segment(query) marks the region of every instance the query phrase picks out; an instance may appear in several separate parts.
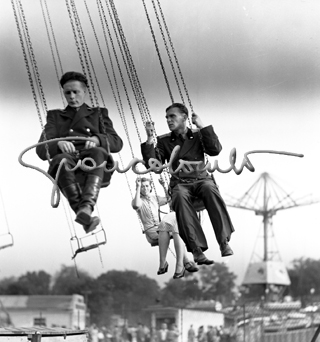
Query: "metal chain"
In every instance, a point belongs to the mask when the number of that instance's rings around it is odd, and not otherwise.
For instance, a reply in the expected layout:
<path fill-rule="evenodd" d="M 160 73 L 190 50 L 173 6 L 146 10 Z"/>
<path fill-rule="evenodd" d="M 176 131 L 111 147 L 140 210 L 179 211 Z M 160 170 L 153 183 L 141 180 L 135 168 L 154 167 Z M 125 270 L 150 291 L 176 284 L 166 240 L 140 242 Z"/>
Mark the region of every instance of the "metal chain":
<path fill-rule="evenodd" d="M 121 80 L 129 107 L 135 126 L 139 139 L 140 143 L 141 142 L 141 138 L 139 132 L 133 111 L 133 110 L 124 79 L 120 65 L 120 64 L 116 51 L 108 23 L 106 17 L 103 7 L 101 3 L 101 0 L 97 0 L 97 3 L 99 11 L 100 19 L 102 22 L 103 31 L 105 40 L 108 48 L 109 57 L 110 61 L 112 61 L 108 44 L 108 42 L 106 34 L 103 23 L 104 22 L 107 29 L 108 34 L 111 45 L 116 62 L 119 72 Z M 120 100 L 120 95 L 118 85 L 116 81 L 116 78 L 113 65 L 112 62 L 111 62 L 113 74 L 118 94 Z M 129 140 L 129 136 L 128 134 L 128 138 Z"/>
<path fill-rule="evenodd" d="M 107 76 L 112 92 L 118 111 L 119 114 L 126 134 L 129 145 L 131 151 L 132 157 L 134 157 L 133 150 L 129 136 L 129 134 L 125 118 L 123 109 L 119 92 L 118 87 L 117 88 L 119 98 L 119 102 L 116 95 L 106 63 L 101 48 L 97 34 L 91 17 L 89 9 L 87 5 L 86 0 L 84 0 L 85 5 L 90 22 L 93 30 L 94 34 L 99 50 Z M 99 13 L 102 27 L 104 28 L 100 10 L 99 9 Z M 109 57 L 110 57 L 110 53 L 108 44 L 107 43 Z M 113 67 L 112 60 L 111 61 L 111 65 L 113 69 Z"/>
<path fill-rule="evenodd" d="M 159 0 L 157 0 L 158 5 L 159 9 L 164 25 L 168 38 L 173 54 L 178 70 L 183 86 L 185 92 L 187 97 L 190 109 L 192 114 L 194 113 L 193 104 L 192 106 L 191 100 L 189 96 L 188 90 L 186 86 L 182 72 L 180 66 L 175 50 L 173 44 L 164 15 L 162 10 L 161 5 Z"/>
<path fill-rule="evenodd" d="M 90 81 L 93 94 L 96 104 L 98 110 L 98 114 L 101 127 L 104 134 L 106 134 L 106 130 L 103 117 L 101 111 L 99 104 L 98 97 L 96 92 L 95 87 L 91 73 L 90 67 L 91 64 L 92 71 L 94 75 L 97 87 L 98 87 L 99 93 L 103 103 L 104 107 L 106 107 L 103 98 L 102 92 L 100 86 L 91 57 L 86 40 L 78 14 L 74 0 L 71 0 L 71 3 L 78 32 L 80 40 L 80 44 L 81 44 L 88 72 L 89 80 Z M 108 145 L 108 153 L 110 153 L 109 144 Z M 88 61 L 89 58 L 89 63 Z M 90 65 L 89 64 L 90 61 Z"/>
<path fill-rule="evenodd" d="M 146 5 L 144 0 L 142 0 L 142 1 L 145 11 L 149 26 L 152 36 L 157 53 L 158 57 L 165 81 L 169 94 L 170 98 L 172 103 L 174 103 L 174 99 L 171 91 L 168 79 L 166 73 L 161 56 L 159 49 L 154 32 L 151 22 Z"/>
<path fill-rule="evenodd" d="M 36 86 L 40 95 L 41 93 L 41 105 L 45 113 L 47 109 L 46 102 L 41 82 L 33 49 L 29 33 L 26 19 L 24 13 L 22 5 L 20 1 L 16 0 L 16 7 L 17 5 L 19 15 L 28 52 L 32 68 L 36 83 Z M 46 133 L 44 129 L 44 125 L 42 119 L 36 92 L 30 69 L 26 51 L 24 45 L 23 38 L 20 27 L 19 21 L 15 7 L 12 0 L 12 5 L 13 9 L 20 41 L 23 54 L 25 62 L 28 75 L 29 81 L 32 91 L 34 102 L 36 107 L 39 120 L 41 126 L 43 139 L 47 141 Z M 49 147 L 48 144 L 45 144 L 46 154 L 47 160 L 50 161 Z"/>
<path fill-rule="evenodd" d="M 55 71 L 58 82 L 58 86 L 59 84 L 59 77 L 56 60 L 54 54 L 52 43 L 48 27 L 47 21 L 46 19 L 43 5 L 42 0 L 40 0 L 40 3 L 43 17 L 47 34 L 47 36 L 50 48 L 54 66 Z M 59 85 L 59 90 L 60 94 L 63 104 L 65 104 L 65 99 L 63 95 L 62 89 Z M 48 11 L 47 14 L 49 15 Z"/>
<path fill-rule="evenodd" d="M 120 20 L 115 6 L 113 0 L 109 0 L 110 4 L 112 8 L 113 14 L 117 27 L 118 31 L 126 57 L 127 62 L 130 70 L 130 75 L 132 78 L 134 85 L 133 91 L 137 91 L 137 96 L 139 103 L 137 103 L 141 105 L 141 114 L 144 115 L 144 122 L 151 119 L 150 113 L 147 105 L 137 73 L 135 67 L 126 38 L 124 34 Z"/>
<path fill-rule="evenodd" d="M 172 51 L 178 70 L 183 86 L 191 111 L 191 114 L 195 114 L 194 110 L 189 94 L 183 75 L 180 66 L 175 50 L 171 37 L 165 18 L 161 7 L 160 0 L 157 0 L 157 2 L 162 19 L 168 38 Z M 202 135 L 199 129 L 200 141 L 205 155 L 206 165 L 208 162 L 208 156 L 206 153 Z M 189 125 L 191 129 L 192 125 L 190 118 L 188 117 Z M 151 1 L 154 3 L 154 0 Z"/>
<path fill-rule="evenodd" d="M 87 79 L 87 75 L 86 71 L 85 66 L 81 52 L 76 29 L 74 24 L 72 15 L 69 3 L 68 4 L 68 0 L 65 0 L 69 17 L 70 22 L 72 29 L 77 50 L 82 70 L 82 72 Z M 92 95 L 90 89 L 88 88 L 89 95 L 91 103 L 93 103 Z"/>
<path fill-rule="evenodd" d="M 93 87 L 93 82 L 88 59 L 87 56 L 84 41 L 82 35 L 79 18 L 78 17 L 75 5 L 74 0 L 70 0 L 71 7 L 72 9 L 73 17 L 75 24 L 76 28 L 76 32 L 77 32 L 80 44 L 85 65 L 83 65 L 83 69 L 84 67 L 86 71 L 87 69 L 88 77 L 85 73 L 86 78 L 90 81 L 91 87 Z M 93 101 L 96 100 L 97 102 L 97 98 L 93 99 L 91 89 L 89 85 L 88 90 L 92 106 L 94 106 L 95 102 Z"/>
<path fill-rule="evenodd" d="M 110 7 L 107 1 L 106 2 L 106 3 L 109 15 L 114 31 L 115 35 L 119 48 L 122 57 L 127 73 L 134 96 L 142 119 L 142 122 L 145 123 L 146 119 L 145 115 L 144 114 L 143 109 L 141 106 L 141 102 L 139 99 L 137 91 L 137 87 L 134 83 L 133 75 L 130 71 L 130 66 L 125 57 L 125 53 L 120 43 L 120 39 L 118 33 L 117 34 L 116 23 L 119 28 L 118 22 L 119 24 L 119 20 L 117 20 L 117 14 L 115 10 L 114 4 L 110 1 L 113 11 L 113 15 L 115 18 L 115 20 L 113 19 Z M 133 116 L 133 120 L 135 121 L 134 114 Z"/>
<path fill-rule="evenodd" d="M 131 74 L 132 74 L 135 81 L 134 87 L 138 90 L 138 95 L 144 105 L 145 109 L 147 113 L 147 120 L 152 121 L 152 120 L 146 101 L 138 76 L 137 72 L 134 65 L 133 59 L 130 52 L 119 18 L 116 9 L 112 0 L 110 0 L 111 5 L 113 10 L 113 12 L 118 29 L 126 55 L 130 69 Z M 155 128 L 153 131 L 153 139 L 156 153 L 159 159 L 160 161 L 161 159 L 160 154 L 158 149 L 156 146 L 157 136 Z M 165 174 L 165 181 L 168 186 L 169 182 L 167 176 L 167 174 Z M 146 125 L 146 121 L 144 121 L 144 125 Z M 161 178 L 162 180 L 162 176 L 160 176 Z M 156 194 L 156 190 L 155 188 L 155 192 Z"/>
<path fill-rule="evenodd" d="M 142 102 L 145 103 L 148 115 L 146 119 L 150 121 L 152 121 L 152 119 L 149 111 L 147 105 L 141 85 L 139 81 L 138 75 L 134 65 L 133 59 L 130 52 L 121 24 L 115 6 L 113 2 L 113 0 L 109 0 L 110 3 L 112 8 L 114 17 L 117 24 L 118 30 L 121 37 L 122 42 L 130 68 L 130 71 L 133 76 L 133 79 L 136 80 L 135 87 L 137 90 L 138 88 L 138 94 L 141 99 Z M 159 150 L 156 145 L 157 137 L 156 131 L 154 127 L 153 133 L 153 137 L 155 149 L 157 157 L 161 160 L 161 158 Z M 165 175 L 165 181 L 168 185 L 169 183 L 166 172 Z M 144 125 L 146 125 L 146 122 L 144 122 Z M 156 193 L 156 188 L 155 191 Z"/>
<path fill-rule="evenodd" d="M 58 48 L 56 40 L 55 35 L 52 24 L 50 14 L 48 9 L 47 2 L 48 1 L 44 0 L 45 6 L 47 13 L 49 23 L 54 44 L 59 63 L 61 74 L 63 74 L 63 70 L 62 65 Z"/>
<path fill-rule="evenodd" d="M 176 72 L 171 56 L 167 42 L 161 23 L 156 6 L 154 0 L 152 0 L 153 8 L 154 8 L 154 12 L 156 16 L 158 24 L 160 31 L 165 47 L 170 64 L 173 72 L 176 83 L 179 93 L 182 102 L 185 106 L 185 103 L 182 92 L 180 86 L 178 78 Z"/>

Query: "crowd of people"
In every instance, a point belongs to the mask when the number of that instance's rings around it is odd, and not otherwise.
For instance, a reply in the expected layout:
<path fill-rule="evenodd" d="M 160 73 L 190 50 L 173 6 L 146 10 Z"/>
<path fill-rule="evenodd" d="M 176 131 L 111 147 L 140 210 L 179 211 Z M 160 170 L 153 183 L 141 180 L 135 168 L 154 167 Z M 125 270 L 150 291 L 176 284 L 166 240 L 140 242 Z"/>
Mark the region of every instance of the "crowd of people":
<path fill-rule="evenodd" d="M 96 324 L 92 324 L 89 330 L 89 334 L 90 342 L 176 342 L 178 338 L 179 334 L 176 324 L 171 324 L 168 329 L 168 325 L 165 323 L 161 324 L 160 329 L 156 329 L 150 328 L 142 323 L 138 323 L 137 326 L 132 326 L 122 325 L 124 326 L 115 325 L 111 328 L 101 327 L 100 329 Z"/>
<path fill-rule="evenodd" d="M 138 323 L 137 326 L 129 326 L 125 325 L 121 326 L 115 325 L 111 328 L 102 327 L 100 328 L 93 324 L 89 329 L 89 334 L 90 342 L 177 342 L 181 333 L 175 323 L 170 324 L 162 323 L 159 329 L 150 328 L 142 323 Z M 237 342 L 237 328 L 226 328 L 218 326 L 208 325 L 206 328 L 203 324 L 196 329 L 191 325 L 186 336 L 184 337 L 182 342 Z"/>
<path fill-rule="evenodd" d="M 237 331 L 236 327 L 228 328 L 217 326 L 208 325 L 206 330 L 205 325 L 200 326 L 197 331 L 193 328 L 193 325 L 191 325 L 188 331 L 188 336 L 187 341 L 190 342 L 237 342 Z"/>

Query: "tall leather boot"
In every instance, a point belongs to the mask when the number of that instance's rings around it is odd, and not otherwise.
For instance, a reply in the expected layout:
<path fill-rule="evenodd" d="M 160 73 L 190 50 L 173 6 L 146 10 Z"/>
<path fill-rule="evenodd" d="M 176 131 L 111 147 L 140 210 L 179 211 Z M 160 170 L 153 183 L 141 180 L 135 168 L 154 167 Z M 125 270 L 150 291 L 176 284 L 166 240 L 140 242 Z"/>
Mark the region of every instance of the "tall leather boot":
<path fill-rule="evenodd" d="M 82 193 L 81 200 L 79 204 L 77 215 L 75 221 L 83 225 L 90 225 L 92 219 L 91 215 L 97 200 L 101 186 L 103 180 L 99 176 L 90 174 L 87 177 Z"/>
<path fill-rule="evenodd" d="M 67 199 L 70 205 L 70 206 L 75 213 L 77 213 L 80 201 L 81 201 L 81 189 L 79 183 L 73 183 L 61 188 L 61 190 L 63 194 Z"/>
<path fill-rule="evenodd" d="M 67 199 L 72 210 L 76 213 L 78 212 L 79 205 L 81 201 L 82 197 L 81 195 L 82 193 L 79 183 L 73 183 L 61 189 L 62 192 Z M 97 227 L 100 222 L 99 218 L 95 216 L 95 217 L 90 218 L 90 220 L 89 224 L 83 225 L 83 227 L 86 233 L 88 233 L 92 231 Z"/>

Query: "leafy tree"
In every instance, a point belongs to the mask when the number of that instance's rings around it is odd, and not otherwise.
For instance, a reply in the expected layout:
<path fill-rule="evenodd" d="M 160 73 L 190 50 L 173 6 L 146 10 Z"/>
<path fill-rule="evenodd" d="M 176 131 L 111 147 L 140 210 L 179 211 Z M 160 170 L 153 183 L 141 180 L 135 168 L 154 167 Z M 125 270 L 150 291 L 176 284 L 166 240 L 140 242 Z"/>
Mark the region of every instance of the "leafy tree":
<path fill-rule="evenodd" d="M 28 272 L 24 275 L 23 275 L 18 278 L 12 277 L 3 279 L 0 283 L 0 291 L 2 294 L 13 295 L 46 295 L 50 293 L 50 284 L 51 276 L 47 273 L 43 271 L 37 272 Z"/>
<path fill-rule="evenodd" d="M 119 271 L 113 270 L 99 276 L 96 281 L 96 290 L 89 295 L 89 305 L 91 309 L 91 317 L 94 322 L 106 324 L 109 320 L 112 314 L 119 314 L 125 316 L 131 321 L 135 321 L 137 323 L 139 320 L 144 321 L 140 311 L 146 307 L 154 304 L 160 293 L 160 287 L 154 279 L 149 278 L 134 271 Z"/>
<path fill-rule="evenodd" d="M 95 280 L 86 272 L 78 269 L 78 276 L 74 267 L 62 265 L 61 270 L 54 276 L 52 290 L 52 294 L 59 295 L 65 295 L 78 294 L 82 295 L 86 297 L 88 293 L 92 292 L 92 291 L 95 286 Z"/>
<path fill-rule="evenodd" d="M 43 271 L 38 271 L 40 272 L 28 272 L 24 275 L 23 275 L 18 278 L 18 282 L 21 287 L 24 288 L 28 289 L 28 294 L 31 295 L 46 295 L 50 294 L 50 287 L 51 275 Z"/>
<path fill-rule="evenodd" d="M 235 281 L 236 277 L 233 273 L 229 271 L 227 266 L 222 263 L 217 263 L 213 266 L 208 267 L 202 266 L 198 272 L 192 275 L 188 274 L 180 281 L 170 280 L 162 291 L 161 301 L 163 305 L 171 305 L 186 306 L 190 301 L 203 300 L 217 300 L 223 303 L 230 303 L 234 296 L 233 292 L 235 288 Z"/>
<path fill-rule="evenodd" d="M 227 266 L 223 263 L 217 263 L 212 267 L 201 268 L 200 273 L 200 277 L 202 285 L 203 298 L 207 300 L 210 299 L 214 299 L 219 301 L 223 303 L 230 303 L 234 297 L 235 281 L 236 277 L 233 273 L 229 271 Z"/>
<path fill-rule="evenodd" d="M 186 273 L 185 278 L 183 278 L 179 281 L 173 279 L 168 282 L 162 291 L 160 301 L 162 305 L 167 306 L 180 306 L 182 307 L 186 305 L 191 301 L 200 299 L 202 296 L 201 289 L 200 289 L 198 277 L 194 275 L 194 276 Z"/>
<path fill-rule="evenodd" d="M 301 258 L 292 260 L 292 268 L 288 268 L 288 273 L 291 281 L 290 292 L 293 297 L 301 298 L 303 301 L 307 300 L 311 300 L 310 295 L 310 290 L 314 288 L 314 296 L 319 297 L 320 295 L 319 288 L 320 290 L 320 260 L 316 260 L 309 258 Z"/>

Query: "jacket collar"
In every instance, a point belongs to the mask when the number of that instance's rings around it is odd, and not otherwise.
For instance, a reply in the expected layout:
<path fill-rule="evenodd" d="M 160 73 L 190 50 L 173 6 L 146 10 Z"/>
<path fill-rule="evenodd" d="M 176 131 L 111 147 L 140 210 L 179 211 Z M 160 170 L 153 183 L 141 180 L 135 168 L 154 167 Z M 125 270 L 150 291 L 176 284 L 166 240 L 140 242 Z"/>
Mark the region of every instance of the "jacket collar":
<path fill-rule="evenodd" d="M 186 153 L 190 151 L 190 150 L 193 146 L 195 142 L 194 135 L 191 129 L 188 128 L 187 130 L 186 137 L 187 137 L 184 142 L 179 153 L 179 158 L 182 158 Z M 177 140 L 178 136 L 173 132 L 171 132 L 171 142 L 175 142 Z"/>
<path fill-rule="evenodd" d="M 68 117 L 68 113 L 73 112 L 75 112 L 75 109 L 72 107 L 68 105 L 62 110 L 60 110 L 62 114 L 63 115 L 67 115 Z M 93 109 L 93 108 L 89 106 L 85 103 L 84 103 L 78 108 L 80 109 L 76 112 L 78 112 L 85 108 L 89 111 L 92 111 Z"/>
<path fill-rule="evenodd" d="M 194 135 L 191 129 L 189 128 L 187 128 L 187 132 L 186 135 L 188 139 L 188 140 L 192 140 L 194 139 Z M 177 135 L 173 132 L 171 132 L 170 141 L 173 142 L 177 140 L 178 136 L 179 135 Z"/>
<path fill-rule="evenodd" d="M 65 109 L 61 111 L 61 115 L 64 116 L 68 117 L 73 120 L 72 121 L 71 124 L 72 126 L 77 123 L 77 122 L 83 118 L 92 114 L 93 108 L 89 107 L 88 105 L 84 103 L 85 104 L 81 105 L 77 111 L 72 107 L 71 107 L 68 105 Z"/>

